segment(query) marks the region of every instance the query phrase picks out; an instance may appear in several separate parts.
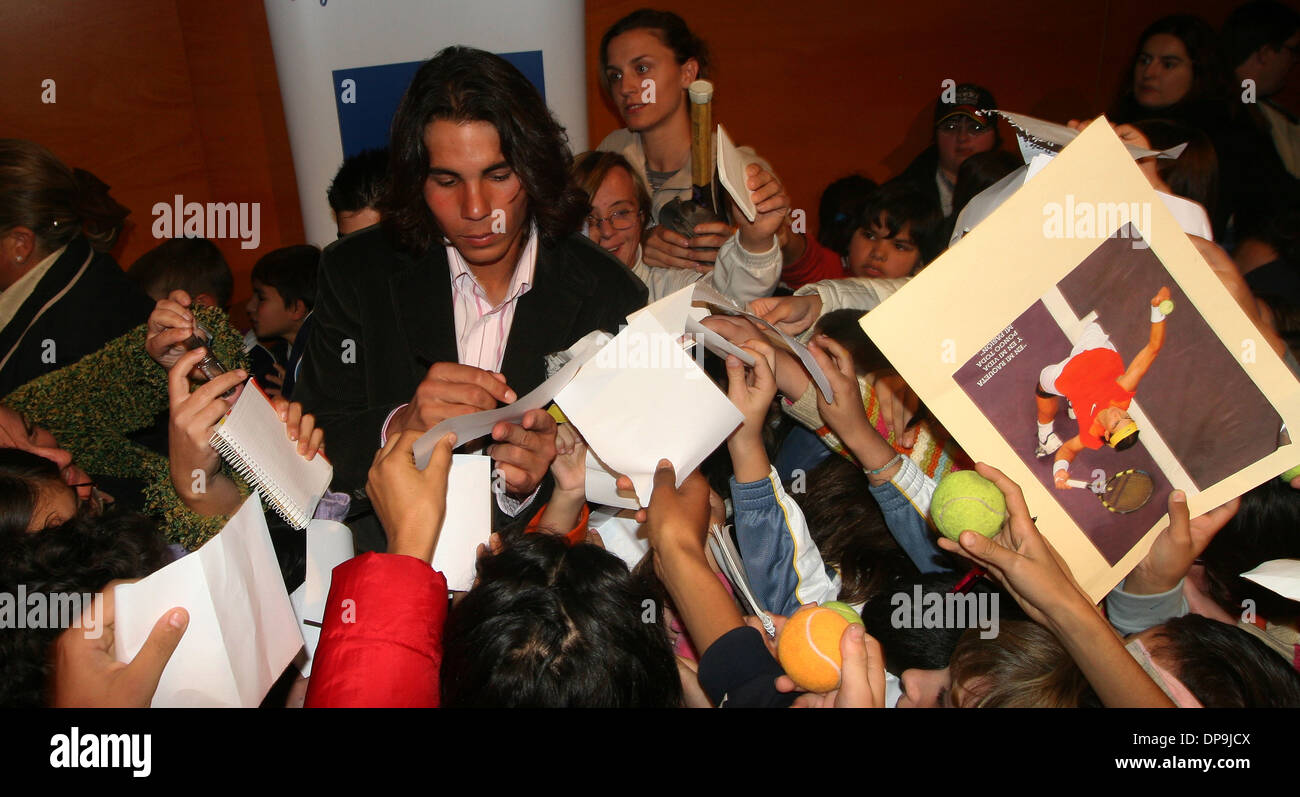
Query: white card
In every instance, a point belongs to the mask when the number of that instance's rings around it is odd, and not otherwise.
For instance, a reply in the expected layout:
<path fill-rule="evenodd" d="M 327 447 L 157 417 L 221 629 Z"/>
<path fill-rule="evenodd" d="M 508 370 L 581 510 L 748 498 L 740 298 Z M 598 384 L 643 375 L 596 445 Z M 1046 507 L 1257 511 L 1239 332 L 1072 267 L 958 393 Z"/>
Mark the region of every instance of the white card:
<path fill-rule="evenodd" d="M 492 508 L 491 457 L 479 454 L 454 454 L 448 480 L 446 515 L 432 561 L 433 568 L 443 573 L 451 591 L 467 591 L 473 586 L 477 560 L 477 546 L 487 542 L 492 530 Z"/>

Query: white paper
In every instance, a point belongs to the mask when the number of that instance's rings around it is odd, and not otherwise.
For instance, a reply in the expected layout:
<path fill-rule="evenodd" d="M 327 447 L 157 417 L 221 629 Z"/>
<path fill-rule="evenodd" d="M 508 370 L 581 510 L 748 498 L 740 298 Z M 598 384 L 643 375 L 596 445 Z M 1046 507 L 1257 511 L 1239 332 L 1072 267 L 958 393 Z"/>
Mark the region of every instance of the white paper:
<path fill-rule="evenodd" d="M 306 531 L 306 570 L 304 582 L 290 597 L 304 642 L 304 649 L 294 662 L 304 677 L 310 677 L 314 652 L 319 641 L 333 569 L 354 556 L 354 542 L 351 530 L 339 522 L 322 519 L 312 519 Z"/>
<path fill-rule="evenodd" d="M 575 378 L 554 399 L 591 448 L 612 471 L 629 476 L 641 504 L 647 504 L 652 490 L 654 472 L 661 457 L 674 463 L 678 486 L 743 420 L 743 416 L 678 344 L 679 333 L 667 331 L 651 313 L 639 313 L 598 355 L 586 363 Z"/>
<path fill-rule="evenodd" d="M 757 210 L 747 186 L 746 171 L 748 165 L 753 161 L 738 149 L 720 123 L 717 127 L 717 163 L 720 182 L 730 195 L 750 223 L 755 222 Z"/>
<path fill-rule="evenodd" d="M 190 623 L 163 673 L 151 705 L 155 707 L 256 707 L 304 644 L 268 532 L 258 493 L 250 496 L 218 535 L 198 550 L 136 582 L 115 587 L 115 658 L 128 663 L 138 653 L 158 620 L 171 608 L 179 606 L 189 611 Z"/>
<path fill-rule="evenodd" d="M 644 529 L 635 519 L 606 514 L 593 510 L 588 524 L 598 532 L 607 551 L 616 555 L 625 563 L 630 570 L 636 567 L 642 560 L 650 548 L 648 538 Z"/>
<path fill-rule="evenodd" d="M 492 530 L 492 507 L 491 458 L 480 454 L 454 454 L 448 480 L 446 513 L 433 558 L 432 567 L 445 575 L 449 589 L 455 591 L 468 591 L 474 584 L 478 545 L 487 542 Z"/>
<path fill-rule="evenodd" d="M 702 280 L 693 284 L 693 301 L 706 303 L 723 309 L 733 314 L 741 315 L 750 319 L 776 334 L 779 338 L 802 363 L 816 385 L 828 402 L 834 401 L 832 388 L 823 371 L 811 354 L 806 346 L 760 317 L 742 309 L 706 281 Z"/>
<path fill-rule="evenodd" d="M 1057 152 L 1079 135 L 1079 131 L 1064 125 L 1021 114 L 998 110 L 988 113 L 999 115 L 1006 119 L 1016 131 L 1024 158 L 1028 163 L 1032 155 Z M 1153 150 L 1132 145 L 1126 143 L 1125 147 L 1135 159 L 1150 157 L 1177 159 L 1188 145 L 1184 142 L 1164 150 Z"/>
<path fill-rule="evenodd" d="M 585 489 L 587 500 L 599 505 L 624 509 L 637 509 L 641 506 L 636 496 L 620 492 L 617 487 L 617 474 L 610 471 L 589 446 L 587 451 L 586 466 Z"/>
<path fill-rule="evenodd" d="M 1300 559 L 1279 559 L 1265 562 L 1240 576 L 1254 582 L 1290 600 L 1300 601 Z"/>

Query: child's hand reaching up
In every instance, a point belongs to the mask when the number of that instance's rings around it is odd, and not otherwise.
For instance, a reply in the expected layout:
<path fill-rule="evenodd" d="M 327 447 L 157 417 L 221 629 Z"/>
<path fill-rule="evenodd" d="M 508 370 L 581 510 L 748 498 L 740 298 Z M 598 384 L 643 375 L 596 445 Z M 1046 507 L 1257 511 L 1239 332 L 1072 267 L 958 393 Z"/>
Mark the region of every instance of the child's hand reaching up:
<path fill-rule="evenodd" d="M 825 335 L 817 335 L 810 341 L 809 350 L 822 369 L 831 385 L 834 396 L 834 403 L 827 403 L 825 397 L 819 391 L 817 395 L 818 410 L 822 418 L 834 433 L 853 451 L 873 435 L 878 437 L 869 422 L 863 405 L 862 396 L 851 354 L 835 340 Z"/>
<path fill-rule="evenodd" d="M 1075 612 L 1094 612 L 1092 602 L 1077 585 L 1064 562 L 1036 527 L 1019 486 L 997 469 L 980 462 L 975 470 L 996 485 L 1005 497 L 1010 520 L 1003 532 L 991 540 L 971 531 L 963 531 L 957 543 L 943 537 L 938 540 L 939 546 L 951 552 L 965 555 L 988 569 L 990 574 L 1008 591 L 1035 622 L 1054 631 Z"/>
<path fill-rule="evenodd" d="M 572 423 L 562 423 L 557 426 L 556 440 L 555 440 L 557 455 L 550 468 L 555 480 L 555 492 L 581 493 L 585 496 L 586 463 L 587 445 Z"/>
<path fill-rule="evenodd" d="M 586 463 L 587 445 L 572 423 L 559 423 L 557 427 L 555 442 L 557 455 L 549 468 L 555 479 L 555 486 L 550 499 L 543 510 L 539 524 L 539 531 L 560 535 L 567 535 L 577 526 L 586 502 Z"/>
<path fill-rule="evenodd" d="M 376 454 L 368 474 L 366 489 L 388 541 L 387 553 L 408 555 L 431 563 L 446 512 L 446 493 L 456 435 L 447 434 L 437 443 L 426 468 L 419 471 L 414 462 L 413 445 L 422 433 L 414 430 L 404 430 L 400 435 L 390 437 L 381 451 Z"/>
<path fill-rule="evenodd" d="M 1183 491 L 1174 491 L 1169 498 L 1170 525 L 1159 535 L 1145 557 L 1123 582 L 1123 591 L 1133 594 L 1159 594 L 1175 588 L 1187 574 L 1195 561 L 1208 546 L 1216 534 L 1232 519 L 1240 505 L 1240 499 L 1235 499 L 1195 519 L 1191 519 Z"/>
<path fill-rule="evenodd" d="M 726 362 L 728 377 L 728 396 L 744 417 L 743 425 L 731 434 L 728 442 L 737 481 L 743 483 L 766 479 L 771 468 L 762 441 L 762 429 L 776 391 L 776 384 L 772 369 L 775 354 L 772 346 L 764 340 L 752 339 L 742 347 L 754 355 L 755 365 L 748 369 L 738 357 L 728 356 Z"/>
<path fill-rule="evenodd" d="M 1106 707 L 1173 707 L 1172 703 L 1124 648 L 1123 643 L 1093 603 L 1074 580 L 1067 565 L 1037 529 L 1018 485 L 1000 471 L 980 462 L 976 472 L 994 482 L 1005 497 L 1010 519 L 1007 528 L 992 540 L 970 531 L 963 531 L 957 543 L 942 537 L 938 545 L 951 552 L 963 553 L 983 565 L 1034 620 L 1054 633 L 1079 667 Z"/>

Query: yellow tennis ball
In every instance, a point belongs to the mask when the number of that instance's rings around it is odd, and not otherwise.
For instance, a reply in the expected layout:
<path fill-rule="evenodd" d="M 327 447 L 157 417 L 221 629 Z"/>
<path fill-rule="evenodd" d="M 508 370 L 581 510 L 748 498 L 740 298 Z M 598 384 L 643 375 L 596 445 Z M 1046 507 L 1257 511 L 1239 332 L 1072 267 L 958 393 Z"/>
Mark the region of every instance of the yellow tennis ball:
<path fill-rule="evenodd" d="M 1170 299 L 1166 299 L 1159 303 L 1158 310 L 1164 315 L 1168 316 L 1174 311 L 1174 302 Z"/>
<path fill-rule="evenodd" d="M 1300 465 L 1299 465 L 1284 472 L 1280 477 L 1284 482 L 1290 482 L 1298 476 L 1300 476 Z"/>
<path fill-rule="evenodd" d="M 859 613 L 848 604 L 840 601 L 827 601 L 820 604 L 822 608 L 829 609 L 838 613 L 842 616 L 851 624 L 865 625 Z"/>
<path fill-rule="evenodd" d="M 933 494 L 930 506 L 930 514 L 936 528 L 945 536 L 955 541 L 964 530 L 971 530 L 991 539 L 998 534 L 1007 515 L 1005 499 L 996 485 L 972 470 L 951 472 L 940 481 Z"/>
<path fill-rule="evenodd" d="M 799 687 L 812 692 L 825 693 L 839 686 L 842 661 L 840 647 L 841 637 L 850 624 L 842 615 L 830 609 L 819 607 L 804 607 L 789 617 L 777 640 L 778 659 L 785 672 Z"/>

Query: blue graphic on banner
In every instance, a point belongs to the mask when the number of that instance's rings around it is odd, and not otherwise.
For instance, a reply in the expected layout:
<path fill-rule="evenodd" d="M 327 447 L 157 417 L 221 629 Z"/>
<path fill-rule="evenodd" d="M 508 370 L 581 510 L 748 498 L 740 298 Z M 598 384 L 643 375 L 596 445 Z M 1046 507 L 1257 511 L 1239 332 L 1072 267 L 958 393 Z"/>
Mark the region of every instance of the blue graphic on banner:
<path fill-rule="evenodd" d="M 367 149 L 387 147 L 389 140 L 389 129 L 392 118 L 408 85 L 423 61 L 415 61 L 332 71 L 333 83 L 344 157 L 350 157 Z M 545 98 L 545 88 L 542 50 L 498 54 L 523 73 Z"/>

